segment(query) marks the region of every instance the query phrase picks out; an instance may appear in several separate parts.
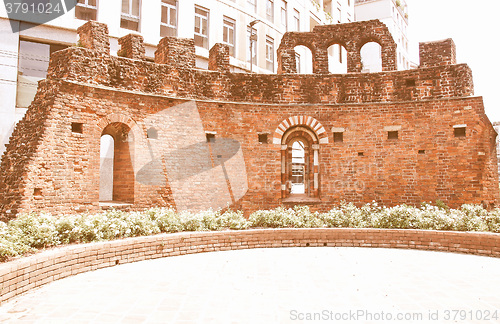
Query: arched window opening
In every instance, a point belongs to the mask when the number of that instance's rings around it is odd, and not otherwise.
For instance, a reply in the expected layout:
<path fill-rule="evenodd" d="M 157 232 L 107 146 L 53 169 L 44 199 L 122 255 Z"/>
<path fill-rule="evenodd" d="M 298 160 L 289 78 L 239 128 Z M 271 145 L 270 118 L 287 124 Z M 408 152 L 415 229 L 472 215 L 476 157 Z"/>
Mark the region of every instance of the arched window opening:
<path fill-rule="evenodd" d="M 106 202 L 134 203 L 134 191 L 135 177 L 132 163 L 133 139 L 129 126 L 119 122 L 114 122 L 105 127 L 102 133 L 100 141 L 100 172 L 99 177 L 100 181 L 99 188 L 99 201 Z"/>
<path fill-rule="evenodd" d="M 311 51 L 308 47 L 304 46 L 297 46 L 293 49 L 295 50 L 295 54 L 297 73 L 300 74 L 312 74 L 313 72 L 313 56 Z"/>
<path fill-rule="evenodd" d="M 99 201 L 113 201 L 113 175 L 114 153 L 114 138 L 110 135 L 106 134 L 101 137 L 100 142 L 100 180 Z"/>
<path fill-rule="evenodd" d="M 328 49 L 328 67 L 330 73 L 343 74 L 347 74 L 347 51 L 342 45 L 338 44 L 332 44 Z"/>
<path fill-rule="evenodd" d="M 374 73 L 382 71 L 382 56 L 381 47 L 378 43 L 374 42 L 368 42 L 362 47 L 360 52 L 362 64 L 362 72 L 367 73 Z"/>
<path fill-rule="evenodd" d="M 282 198 L 319 198 L 319 148 L 317 135 L 309 128 L 305 126 L 296 126 L 288 130 L 282 137 Z"/>
<path fill-rule="evenodd" d="M 305 145 L 302 141 L 298 140 L 292 144 L 292 159 L 291 190 L 291 194 L 304 194 L 305 192 L 306 169 L 305 152 Z"/>

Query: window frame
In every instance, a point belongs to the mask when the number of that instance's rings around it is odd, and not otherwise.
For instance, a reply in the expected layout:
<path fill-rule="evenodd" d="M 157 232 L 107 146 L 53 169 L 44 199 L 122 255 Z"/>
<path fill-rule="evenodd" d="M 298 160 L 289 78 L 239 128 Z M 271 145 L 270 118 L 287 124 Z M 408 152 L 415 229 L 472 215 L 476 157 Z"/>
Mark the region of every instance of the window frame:
<path fill-rule="evenodd" d="M 227 16 L 223 16 L 223 36 L 222 43 L 223 43 L 229 46 L 229 52 L 230 56 L 235 56 L 236 44 L 236 20 Z M 230 32 L 232 29 L 232 37 L 230 37 Z M 225 39 L 226 37 L 227 35 L 227 39 Z"/>
<path fill-rule="evenodd" d="M 126 0 L 128 3 L 128 7 L 127 12 L 124 12 L 123 4 L 123 0 L 122 3 L 121 16 L 120 23 L 120 27 L 126 29 L 137 31 L 140 31 L 141 14 L 142 0 Z M 137 24 L 137 29 L 133 29 L 125 27 L 122 27 L 122 22 L 123 20 L 131 22 L 136 22 Z M 134 1 L 138 1 L 138 15 L 136 16 L 131 13 L 133 9 L 133 3 Z"/>
<path fill-rule="evenodd" d="M 266 19 L 272 23 L 274 23 L 274 0 L 267 0 L 266 3 Z"/>
<path fill-rule="evenodd" d="M 176 0 L 169 0 L 175 2 L 175 6 L 169 3 L 164 2 L 164 0 L 161 0 L 161 9 L 160 30 L 160 36 L 162 37 L 171 36 L 175 36 L 175 38 L 178 34 L 178 3 L 180 3 Z M 174 35 L 163 35 L 162 32 L 162 27 L 166 28 L 168 30 L 175 30 L 175 31 Z M 175 11 L 175 25 L 170 25 L 171 19 L 171 10 L 174 9 Z M 163 7 L 167 8 L 167 23 L 163 22 Z"/>
<path fill-rule="evenodd" d="M 209 42 L 210 14 L 210 10 L 206 8 L 196 5 L 195 6 L 195 11 L 194 16 L 195 20 L 194 27 L 194 33 L 195 45 L 202 48 L 209 49 Z M 197 37 L 204 39 L 204 45 L 200 46 L 201 45 L 197 45 Z M 206 20 L 206 34 L 202 34 L 203 26 L 203 20 Z M 198 18 L 200 19 L 200 24 L 199 28 L 200 32 L 196 32 L 197 27 L 196 22 L 197 17 Z M 196 12 L 196 10 L 203 11 L 207 14 L 206 15 L 202 15 L 202 14 Z M 206 40 L 206 44 L 205 46 L 205 42 Z"/>
<path fill-rule="evenodd" d="M 288 4 L 287 1 L 283 0 L 281 0 L 280 5 L 280 14 L 281 24 L 284 28 L 285 26 L 285 30 L 288 30 L 288 13 L 287 8 Z"/>
<path fill-rule="evenodd" d="M 268 35 L 266 35 L 266 69 L 271 71 L 274 72 L 274 64 L 275 66 L 274 60 L 275 56 L 274 51 L 275 44 L 274 43 L 274 39 Z"/>
<path fill-rule="evenodd" d="M 293 18 L 295 26 L 294 27 L 295 31 L 299 32 L 300 30 L 300 12 L 296 9 L 294 7 L 294 11 Z"/>
<path fill-rule="evenodd" d="M 97 20 L 98 8 L 99 4 L 99 0 L 95 0 L 96 5 L 95 6 L 88 4 L 90 0 L 78 0 L 75 7 L 75 18 L 77 19 L 90 21 L 88 20 Z M 90 11 L 94 10 L 95 12 L 95 19 L 90 19 L 80 18 L 77 16 L 78 10 L 78 8 L 82 8 L 79 10 Z M 85 1 L 85 3 L 80 3 L 80 1 Z"/>

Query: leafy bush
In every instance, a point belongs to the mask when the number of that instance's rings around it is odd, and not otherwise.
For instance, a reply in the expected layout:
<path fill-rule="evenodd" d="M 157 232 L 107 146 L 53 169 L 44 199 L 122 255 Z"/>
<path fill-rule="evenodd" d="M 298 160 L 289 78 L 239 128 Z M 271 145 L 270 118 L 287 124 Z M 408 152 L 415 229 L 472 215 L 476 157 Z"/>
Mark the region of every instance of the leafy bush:
<path fill-rule="evenodd" d="M 180 213 L 168 208 L 153 208 L 140 212 L 125 212 L 114 210 L 93 214 L 63 215 L 58 217 L 46 214 L 29 214 L 21 215 L 7 224 L 0 221 L 0 261 L 44 248 L 63 244 L 98 241 L 129 237 L 186 231 L 206 231 L 237 230 L 251 228 L 320 228 L 324 227 L 339 228 L 390 228 L 468 231 L 487 231 L 500 233 L 500 208 L 488 211 L 479 205 L 464 204 L 460 209 L 451 209 L 438 200 L 435 205 L 425 203 L 418 207 L 403 205 L 387 208 L 373 203 L 358 207 L 351 203 L 344 202 L 325 213 L 311 212 L 307 206 L 297 206 L 293 208 L 280 207 L 270 210 L 260 210 L 251 214 L 248 220 L 244 218 L 242 211 L 215 211 L 209 210 L 197 213 L 184 212 Z"/>

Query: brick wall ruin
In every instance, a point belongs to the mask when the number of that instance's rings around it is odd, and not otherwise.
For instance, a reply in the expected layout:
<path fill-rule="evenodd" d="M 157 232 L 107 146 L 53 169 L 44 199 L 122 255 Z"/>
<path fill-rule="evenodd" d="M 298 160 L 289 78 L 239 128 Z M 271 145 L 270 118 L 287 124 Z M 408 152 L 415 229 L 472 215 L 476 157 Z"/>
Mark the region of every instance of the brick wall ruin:
<path fill-rule="evenodd" d="M 421 68 L 396 72 L 393 42 L 382 23 L 371 22 L 315 27 L 316 39 L 307 33 L 287 33 L 278 52 L 281 73 L 276 76 L 228 72 L 229 53 L 226 46 L 218 43 L 210 52 L 210 70 L 195 69 L 194 41 L 167 37 L 159 43 L 154 63 L 145 61 L 141 37 L 127 36 L 121 39 L 120 57 L 110 56 L 106 25 L 90 21 L 78 30 L 83 47 L 74 47 L 53 53 L 47 79 L 41 82 L 36 96 L 26 115 L 14 131 L 0 165 L 0 214 L 5 221 L 20 212 L 41 211 L 56 213 L 99 210 L 100 138 L 108 134 L 114 139 L 113 200 L 135 209 L 156 206 L 172 206 L 180 210 L 199 210 L 230 206 L 247 212 L 282 205 L 307 204 L 316 209 L 325 209 L 344 200 L 360 204 L 375 201 L 386 205 L 441 200 L 453 207 L 466 203 L 497 204 L 499 197 L 495 130 L 484 112 L 482 98 L 473 96 L 472 73 L 466 64 L 455 64 L 452 45 L 449 41 L 429 43 L 421 46 Z M 323 69 L 321 50 L 314 52 L 317 69 L 313 75 L 300 75 L 285 67 L 290 48 L 310 38 L 319 49 L 336 39 L 352 52 L 350 62 L 357 62 L 356 56 L 365 41 L 378 41 L 387 54 L 383 73 L 359 74 L 357 64 L 346 75 L 330 74 Z M 297 142 L 303 147 L 302 157 L 294 156 Z M 304 187 L 304 193 L 293 193 L 297 181 Z M 320 37 L 328 41 L 320 46 L 317 42 Z"/>

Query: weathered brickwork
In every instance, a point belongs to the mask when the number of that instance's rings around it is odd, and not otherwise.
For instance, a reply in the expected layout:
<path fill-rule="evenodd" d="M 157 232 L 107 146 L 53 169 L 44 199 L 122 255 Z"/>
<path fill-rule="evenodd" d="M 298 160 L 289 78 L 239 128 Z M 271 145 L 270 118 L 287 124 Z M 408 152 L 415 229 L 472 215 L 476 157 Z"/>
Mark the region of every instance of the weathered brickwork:
<path fill-rule="evenodd" d="M 447 39 L 440 41 L 428 42 L 420 43 L 419 49 L 420 63 L 420 67 L 430 67 L 448 65 L 452 65 L 456 64 L 456 47 L 452 39 Z"/>
<path fill-rule="evenodd" d="M 263 208 L 306 203 L 321 211 L 344 200 L 361 204 L 375 200 L 386 205 L 442 200 L 453 207 L 466 203 L 496 204 L 499 199 L 496 144 L 496 133 L 485 114 L 481 97 L 473 97 L 472 73 L 466 65 L 439 64 L 408 71 L 389 71 L 371 74 L 351 73 L 344 75 L 321 74 L 307 75 L 288 74 L 264 75 L 227 72 L 228 52 L 224 45 L 211 50 L 211 71 L 194 69 L 194 41 L 166 37 L 160 42 L 154 63 L 141 60 L 140 39 L 132 37 L 121 42 L 126 57 L 112 57 L 106 51 L 75 47 L 52 54 L 47 80 L 42 82 L 33 104 L 15 130 L 0 165 L 0 215 L 5 219 L 15 217 L 16 213 L 41 210 L 55 213 L 99 210 L 100 137 L 109 134 L 114 140 L 113 200 L 129 204 L 131 209 L 170 205 L 180 209 L 197 210 L 230 206 L 249 212 Z M 292 144 L 299 140 L 305 147 L 304 195 L 290 192 L 293 169 Z M 92 21 L 80 29 L 80 39 L 88 39 L 85 44 L 96 44 L 106 36 L 106 28 Z M 367 35 L 379 33 L 379 23 L 347 25 Z M 294 34 L 288 34 L 286 42 L 292 42 Z M 426 62 L 433 61 L 428 50 Z M 320 26 L 326 31 L 334 27 Z"/>
<path fill-rule="evenodd" d="M 123 56 L 124 57 L 133 59 L 142 60 L 145 58 L 145 47 L 143 42 L 143 38 L 141 35 L 129 34 L 118 40 L 119 44 L 121 47 L 119 53 L 118 51 L 119 56 Z"/>
<path fill-rule="evenodd" d="M 328 74 L 328 47 L 334 44 L 342 45 L 347 50 L 347 72 L 362 72 L 362 66 L 360 50 L 367 42 L 377 42 L 381 47 L 382 71 L 392 71 L 397 70 L 397 46 L 392 37 L 386 25 L 378 20 L 371 20 L 371 21 L 348 23 L 350 24 L 324 25 L 315 26 L 312 32 L 288 32 L 284 35 L 278 50 L 278 73 L 296 73 L 296 67 L 294 47 L 301 45 L 308 47 L 313 54 L 313 73 L 318 74 Z"/>

